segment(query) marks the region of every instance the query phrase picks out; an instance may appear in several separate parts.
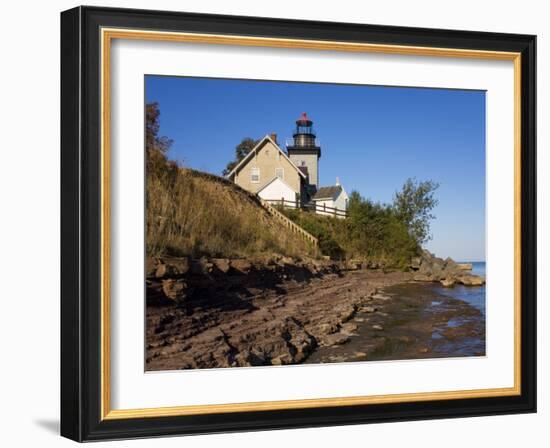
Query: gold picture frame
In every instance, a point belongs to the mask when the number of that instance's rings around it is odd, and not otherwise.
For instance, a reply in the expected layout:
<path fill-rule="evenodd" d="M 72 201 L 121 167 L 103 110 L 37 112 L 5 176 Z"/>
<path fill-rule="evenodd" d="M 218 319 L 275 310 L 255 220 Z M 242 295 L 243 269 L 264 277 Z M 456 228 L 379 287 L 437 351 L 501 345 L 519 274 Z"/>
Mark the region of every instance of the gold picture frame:
<path fill-rule="evenodd" d="M 444 38 L 431 30 L 424 30 L 426 43 L 409 45 L 405 36 L 400 43 L 393 42 L 388 29 L 375 31 L 383 38 L 386 32 L 386 42 L 369 41 L 368 26 L 365 25 L 365 42 L 297 37 L 276 37 L 277 26 L 295 26 L 297 24 L 272 21 L 267 36 L 251 35 L 243 30 L 242 36 L 223 32 L 223 26 L 213 17 L 211 27 L 217 32 L 200 32 L 195 29 L 174 31 L 167 22 L 180 19 L 182 28 L 193 28 L 193 17 L 175 13 L 143 13 L 146 21 L 157 24 L 166 22 L 166 29 L 148 29 L 144 26 L 130 26 L 134 20 L 129 12 L 109 12 L 109 19 L 104 19 L 104 8 L 79 8 L 64 13 L 64 26 L 67 34 L 84 33 L 74 24 L 83 20 L 93 24 L 93 38 L 99 54 L 95 55 L 99 77 L 98 92 L 100 119 L 98 132 L 99 152 L 99 171 L 98 190 L 100 201 L 98 209 L 99 227 L 98 271 L 100 278 L 98 287 L 99 323 L 97 330 L 99 337 L 97 365 L 99 369 L 96 385 L 99 389 L 99 404 L 87 410 L 87 418 L 97 421 L 97 426 L 146 420 L 151 422 L 147 434 L 166 434 L 156 422 L 168 418 L 183 419 L 196 416 L 256 414 L 269 411 L 289 411 L 346 408 L 405 403 L 429 403 L 445 401 L 451 407 L 453 401 L 477 399 L 511 399 L 510 403 L 533 401 L 532 388 L 525 389 L 526 380 L 532 382 L 534 355 L 530 348 L 526 354 L 525 322 L 533 322 L 532 310 L 525 302 L 534 298 L 525 296 L 525 260 L 533 258 L 532 247 L 526 244 L 522 221 L 531 220 L 532 204 L 526 201 L 525 185 L 531 185 L 534 179 L 525 177 L 532 162 L 525 154 L 535 150 L 525 131 L 531 129 L 533 117 L 526 112 L 532 108 L 531 97 L 525 91 L 534 91 L 533 73 L 531 72 L 533 36 L 502 37 L 502 49 L 491 49 L 489 36 L 464 36 L 457 32 L 448 32 Z M 514 305 L 514 387 L 454 391 L 257 402 L 133 409 L 111 409 L 110 332 L 110 280 L 111 158 L 111 44 L 118 39 L 279 48 L 364 53 L 372 53 L 513 61 L 514 68 L 514 230 L 515 276 Z M 79 440 L 133 436 L 125 426 L 104 433 L 88 426 L 88 434 L 82 434 L 82 425 L 65 416 L 65 435 Z M 70 47 L 73 56 L 67 58 L 66 66 L 82 63 L 73 57 L 83 49 Z M 470 42 L 475 37 L 478 48 L 460 47 L 460 42 Z M 337 24 L 324 24 L 318 29 L 345 29 Z M 179 432 L 191 433 L 205 427 L 198 423 L 193 430 Z M 66 358 L 67 365 L 80 362 L 72 358 Z M 83 409 L 87 406 L 81 397 L 78 402 Z M 74 71 L 67 70 L 66 76 L 72 76 Z M 249 19 L 253 26 L 255 20 L 270 20 L 266 19 Z M 83 124 L 67 123 L 68 127 Z M 74 386 L 65 394 L 74 393 Z M 75 213 L 71 208 L 65 214 Z M 88 34 L 80 37 L 91 39 Z M 465 410 L 461 415 L 470 415 Z M 63 297 L 65 301 L 74 299 Z"/>

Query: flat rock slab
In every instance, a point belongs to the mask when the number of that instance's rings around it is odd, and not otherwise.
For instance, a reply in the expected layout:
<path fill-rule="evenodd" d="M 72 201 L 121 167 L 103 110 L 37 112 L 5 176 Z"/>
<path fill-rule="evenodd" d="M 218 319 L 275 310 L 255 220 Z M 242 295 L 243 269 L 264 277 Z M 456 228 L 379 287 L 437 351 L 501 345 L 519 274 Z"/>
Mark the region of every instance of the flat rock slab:
<path fill-rule="evenodd" d="M 255 284 L 248 286 L 241 281 L 232 288 L 216 289 L 208 285 L 195 287 L 193 295 L 179 304 L 148 305 L 146 312 L 146 370 L 164 370 L 293 364 L 305 362 L 312 353 L 320 347 L 332 347 L 346 345 L 358 326 L 352 321 L 363 304 L 380 288 L 410 280 L 410 274 L 401 272 L 385 273 L 378 271 L 358 270 L 345 272 L 337 275 L 331 272 L 313 277 L 305 281 L 281 280 L 274 284 L 263 285 L 255 280 L 261 273 L 254 273 Z M 222 261 L 215 259 L 218 273 L 226 269 Z M 177 280 L 187 281 L 184 276 Z M 244 271 L 246 266 L 238 266 Z"/>

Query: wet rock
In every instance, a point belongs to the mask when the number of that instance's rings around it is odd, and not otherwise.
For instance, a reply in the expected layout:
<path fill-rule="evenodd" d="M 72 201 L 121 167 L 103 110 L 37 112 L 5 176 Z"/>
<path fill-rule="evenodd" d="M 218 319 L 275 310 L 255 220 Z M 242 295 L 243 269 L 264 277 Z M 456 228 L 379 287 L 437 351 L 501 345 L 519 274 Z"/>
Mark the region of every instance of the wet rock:
<path fill-rule="evenodd" d="M 251 260 L 218 258 L 182 259 L 164 257 L 149 260 L 146 284 L 147 296 L 146 357 L 148 370 L 163 370 L 262 365 L 281 365 L 305 362 L 319 346 L 332 347 L 347 343 L 357 327 L 351 320 L 376 288 L 408 280 L 411 274 L 399 272 L 386 274 L 363 269 L 351 272 L 341 271 L 337 263 L 321 260 L 294 260 L 292 265 L 281 265 L 282 258 L 271 257 Z M 297 286 L 295 278 L 307 278 L 307 283 Z M 160 265 L 165 265 L 160 277 L 155 277 Z M 283 282 L 283 273 L 290 281 Z"/>
<path fill-rule="evenodd" d="M 341 320 L 341 322 L 345 322 L 352 318 L 355 313 L 356 309 L 353 305 L 344 305 L 340 307 L 335 309 L 337 315 Z"/>
<path fill-rule="evenodd" d="M 380 294 L 374 294 L 372 297 L 372 299 L 377 300 L 386 301 L 391 299 L 391 297 L 387 295 L 378 293 Z"/>
<path fill-rule="evenodd" d="M 455 284 L 455 279 L 453 278 L 447 278 L 440 280 L 441 285 L 445 287 L 453 287 Z"/>
<path fill-rule="evenodd" d="M 478 286 L 484 284 L 484 279 L 480 277 L 470 274 L 465 274 L 464 271 L 468 271 L 472 269 L 472 263 L 457 263 L 450 258 L 444 260 L 435 256 L 427 250 L 423 250 L 421 256 L 420 267 L 412 270 L 416 272 L 413 277 L 413 281 L 426 282 L 431 282 L 440 281 L 444 287 L 451 287 L 456 283 L 461 283 L 470 286 Z"/>
<path fill-rule="evenodd" d="M 330 346 L 340 345 L 344 344 L 349 341 L 350 337 L 349 335 L 341 333 L 336 333 L 334 334 L 326 335 L 321 338 L 320 340 L 320 344 L 321 346 L 325 346 L 332 347 Z"/>
<path fill-rule="evenodd" d="M 320 334 L 325 334 L 323 335 L 331 334 L 337 331 L 338 327 L 339 326 L 335 323 L 322 323 L 315 329 L 315 333 Z"/>
<path fill-rule="evenodd" d="M 365 306 L 361 308 L 360 311 L 364 313 L 373 313 L 377 311 L 377 308 L 372 306 Z"/>
<path fill-rule="evenodd" d="M 344 333 L 351 334 L 355 333 L 357 331 L 358 327 L 356 324 L 349 322 L 348 323 L 342 324 L 341 328 Z"/>
<path fill-rule="evenodd" d="M 463 275 L 456 278 L 457 282 L 459 282 L 466 286 L 481 286 L 485 284 L 485 279 L 482 277 L 469 274 L 471 275 Z"/>

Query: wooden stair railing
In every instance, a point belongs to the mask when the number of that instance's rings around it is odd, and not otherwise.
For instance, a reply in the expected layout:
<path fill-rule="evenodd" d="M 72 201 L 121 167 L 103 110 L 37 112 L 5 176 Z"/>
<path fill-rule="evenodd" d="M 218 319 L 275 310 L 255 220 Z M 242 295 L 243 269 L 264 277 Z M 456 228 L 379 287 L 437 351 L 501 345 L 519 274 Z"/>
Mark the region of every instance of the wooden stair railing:
<path fill-rule="evenodd" d="M 265 209 L 273 216 L 281 222 L 288 228 L 293 232 L 301 236 L 302 238 L 311 243 L 316 247 L 318 246 L 318 239 L 292 221 L 262 198 L 259 198 L 260 202 Z"/>

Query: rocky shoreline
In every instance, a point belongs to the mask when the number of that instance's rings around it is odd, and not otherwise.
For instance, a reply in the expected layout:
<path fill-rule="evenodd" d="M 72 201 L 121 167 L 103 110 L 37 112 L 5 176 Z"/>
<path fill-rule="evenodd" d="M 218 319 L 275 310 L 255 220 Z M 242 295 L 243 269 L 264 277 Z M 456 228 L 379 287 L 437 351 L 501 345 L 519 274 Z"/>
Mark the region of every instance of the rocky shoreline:
<path fill-rule="evenodd" d="M 413 280 L 420 282 L 440 282 L 443 287 L 452 287 L 456 284 L 462 284 L 466 286 L 481 286 L 485 284 L 485 280 L 483 277 L 471 274 L 472 266 L 470 263 L 457 263 L 450 258 L 444 259 L 438 257 L 426 250 L 423 250 L 421 255 L 412 259 L 410 268 L 413 273 Z"/>
<path fill-rule="evenodd" d="M 295 260 L 285 257 L 273 257 L 253 260 L 225 259 L 152 258 L 147 260 L 146 370 L 165 370 L 241 366 L 294 364 L 305 362 L 312 353 L 325 347 L 333 347 L 348 343 L 357 330 L 357 323 L 352 320 L 359 316 L 392 317 L 383 311 L 389 299 L 379 292 L 383 288 L 400 283 L 451 280 L 455 283 L 474 284 L 484 280 L 469 273 L 451 260 L 440 260 L 425 251 L 419 260 L 413 260 L 410 272 L 386 272 L 360 262 L 337 263 L 326 260 Z M 384 332 L 384 325 L 375 322 L 371 328 L 376 332 Z"/>

